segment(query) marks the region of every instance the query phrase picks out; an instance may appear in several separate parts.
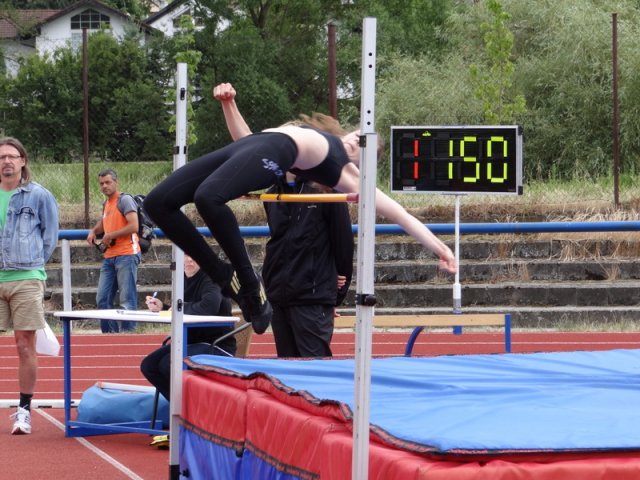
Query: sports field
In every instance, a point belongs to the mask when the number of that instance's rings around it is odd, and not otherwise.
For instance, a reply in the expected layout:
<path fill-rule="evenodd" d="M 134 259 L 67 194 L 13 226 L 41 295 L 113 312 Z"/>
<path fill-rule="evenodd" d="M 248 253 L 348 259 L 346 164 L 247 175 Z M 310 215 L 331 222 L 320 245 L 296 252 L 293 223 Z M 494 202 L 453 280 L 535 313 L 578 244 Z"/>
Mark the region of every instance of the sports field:
<path fill-rule="evenodd" d="M 11 436 L 9 416 L 15 409 L 6 407 L 17 400 L 17 363 L 12 335 L 0 336 L 0 397 L 3 407 L 0 412 L 6 418 L 4 425 L 5 447 L 0 450 L 0 459 L 4 467 L 2 478 L 34 478 L 43 479 L 64 478 L 70 480 L 92 478 L 126 479 L 153 479 L 168 478 L 168 452 L 155 449 L 148 445 L 150 437 L 139 434 L 108 435 L 83 438 L 65 438 L 63 431 L 63 408 L 44 407 L 48 403 L 58 406 L 61 402 L 63 387 L 62 357 L 40 357 L 38 388 L 33 401 L 44 406 L 33 411 L 33 433 L 28 436 Z M 84 391 L 98 380 L 145 385 L 145 381 L 139 371 L 139 364 L 144 355 L 154 349 L 162 342 L 164 335 L 156 334 L 105 335 L 97 334 L 74 334 L 72 347 L 73 363 L 72 398 L 79 399 Z M 640 345 L 640 333 L 519 332 L 512 332 L 512 353 L 590 350 L 633 349 Z M 421 335 L 414 349 L 414 355 L 436 355 L 504 353 L 503 332 L 466 332 L 461 335 L 441 331 Z M 373 336 L 373 356 L 398 356 L 403 354 L 408 332 L 375 332 Z M 336 332 L 332 345 L 335 357 L 352 356 L 354 351 L 354 332 Z M 267 333 L 261 336 L 254 335 L 249 357 L 275 357 L 275 351 L 271 335 Z"/>

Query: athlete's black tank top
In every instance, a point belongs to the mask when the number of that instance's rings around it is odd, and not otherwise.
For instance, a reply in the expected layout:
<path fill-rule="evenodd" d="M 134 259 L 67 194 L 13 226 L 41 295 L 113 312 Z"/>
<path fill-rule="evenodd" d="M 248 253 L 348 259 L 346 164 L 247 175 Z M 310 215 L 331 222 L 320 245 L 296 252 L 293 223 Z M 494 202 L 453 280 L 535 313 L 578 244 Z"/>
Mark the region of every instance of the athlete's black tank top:
<path fill-rule="evenodd" d="M 300 128 L 309 128 L 319 133 L 328 140 L 329 148 L 326 158 L 319 164 L 311 169 L 301 170 L 296 168 L 290 169 L 290 171 L 306 180 L 311 180 L 332 188 L 336 186 L 339 180 L 343 168 L 349 161 L 344 145 L 340 137 L 322 131 L 307 125 L 301 125 Z"/>

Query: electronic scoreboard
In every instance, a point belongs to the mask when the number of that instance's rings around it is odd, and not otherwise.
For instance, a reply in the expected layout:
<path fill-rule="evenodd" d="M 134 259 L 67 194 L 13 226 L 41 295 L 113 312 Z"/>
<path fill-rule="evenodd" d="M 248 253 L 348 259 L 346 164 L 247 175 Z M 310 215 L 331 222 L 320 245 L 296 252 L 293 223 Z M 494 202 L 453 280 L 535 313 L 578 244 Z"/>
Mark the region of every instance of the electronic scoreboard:
<path fill-rule="evenodd" d="M 391 192 L 427 192 L 447 194 L 502 194 L 521 195 L 523 191 L 523 129 L 519 126 L 392 126 L 391 131 Z"/>

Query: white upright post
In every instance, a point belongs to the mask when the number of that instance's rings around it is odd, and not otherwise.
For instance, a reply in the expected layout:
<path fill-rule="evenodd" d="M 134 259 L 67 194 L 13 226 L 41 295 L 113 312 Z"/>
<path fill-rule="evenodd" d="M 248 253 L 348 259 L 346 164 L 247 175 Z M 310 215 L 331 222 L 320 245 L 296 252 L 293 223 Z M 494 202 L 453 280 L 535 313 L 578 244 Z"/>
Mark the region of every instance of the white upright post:
<path fill-rule="evenodd" d="M 460 236 L 460 195 L 456 195 L 455 198 L 455 261 L 458 268 L 455 274 L 455 279 L 453 291 L 453 313 L 456 314 L 462 313 L 461 302 L 461 288 L 459 270 L 460 244 L 459 240 Z"/>
<path fill-rule="evenodd" d="M 71 270 L 70 266 L 71 262 L 70 255 L 70 241 L 63 238 L 61 247 L 62 255 L 62 266 L 63 300 L 63 307 L 64 311 L 69 311 L 72 309 L 71 294 Z"/>
<path fill-rule="evenodd" d="M 72 311 L 72 299 L 71 290 L 72 286 L 71 281 L 71 270 L 70 263 L 71 265 L 70 252 L 70 241 L 64 238 L 61 245 L 62 255 L 62 273 L 63 295 L 63 311 Z M 69 330 L 72 330 L 72 322 L 69 320 Z"/>
<path fill-rule="evenodd" d="M 182 361 L 184 348 L 183 329 L 184 253 L 174 245 L 172 249 L 173 268 L 172 275 L 172 306 L 171 339 L 171 387 L 170 410 L 170 451 L 169 476 L 170 480 L 179 480 L 179 432 L 182 397 Z M 187 63 L 178 63 L 176 81 L 177 85 L 176 98 L 176 143 L 174 150 L 173 169 L 178 169 L 186 163 L 187 149 L 187 103 L 188 99 L 187 82 Z"/>
<path fill-rule="evenodd" d="M 374 287 L 375 235 L 375 199 L 377 168 L 377 153 L 378 139 L 374 129 L 375 97 L 376 33 L 376 18 L 364 18 L 363 29 L 361 103 L 361 125 L 360 190 L 358 213 L 359 220 L 357 257 L 356 330 L 355 375 L 355 404 L 353 438 L 352 473 L 352 480 L 368 479 L 369 440 L 370 388 L 371 379 L 372 329 L 375 302 Z"/>

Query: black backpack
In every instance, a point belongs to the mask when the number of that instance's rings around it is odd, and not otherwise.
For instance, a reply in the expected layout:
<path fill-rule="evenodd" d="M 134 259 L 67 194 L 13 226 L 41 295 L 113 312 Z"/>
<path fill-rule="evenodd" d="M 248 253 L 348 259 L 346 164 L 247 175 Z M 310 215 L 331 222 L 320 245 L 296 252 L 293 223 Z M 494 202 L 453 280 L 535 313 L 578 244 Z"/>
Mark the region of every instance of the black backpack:
<path fill-rule="evenodd" d="M 142 254 L 145 253 L 150 249 L 153 237 L 155 239 L 154 229 L 156 226 L 144 209 L 143 206 L 143 202 L 146 196 L 141 194 L 135 195 L 125 193 L 121 193 L 118 199 L 117 209 L 124 215 L 123 208 L 121 205 L 121 200 L 124 195 L 128 195 L 133 198 L 136 204 L 139 224 L 138 233 L 137 233 Z"/>

